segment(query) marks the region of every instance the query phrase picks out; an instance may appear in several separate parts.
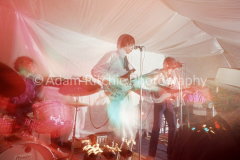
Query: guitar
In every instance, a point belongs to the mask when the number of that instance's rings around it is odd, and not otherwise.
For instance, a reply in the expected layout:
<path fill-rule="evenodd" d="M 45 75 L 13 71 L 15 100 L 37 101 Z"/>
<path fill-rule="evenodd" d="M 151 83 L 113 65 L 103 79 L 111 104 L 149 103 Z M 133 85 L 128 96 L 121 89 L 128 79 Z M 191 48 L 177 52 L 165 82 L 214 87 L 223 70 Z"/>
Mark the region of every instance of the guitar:
<path fill-rule="evenodd" d="M 151 97 L 155 104 L 156 103 L 161 103 L 166 100 L 169 99 L 175 99 L 175 98 L 174 94 L 177 93 L 181 92 L 180 91 L 179 89 L 171 89 L 167 87 L 161 86 L 154 86 L 157 87 L 153 90 L 149 89 L 142 89 L 142 95 L 146 97 L 150 97 L 151 95 Z M 196 89 L 194 88 L 184 88 L 186 89 L 182 89 L 182 93 L 196 92 Z M 133 90 L 135 93 L 140 94 L 140 90 Z M 156 89 L 157 88 L 159 89 Z"/>
<path fill-rule="evenodd" d="M 108 81 L 107 79 L 107 82 L 103 83 L 103 89 L 105 93 L 109 98 L 111 100 L 121 100 L 125 98 L 128 93 L 133 87 L 130 80 L 130 74 L 134 72 L 136 70 L 134 69 L 130 71 L 129 72 L 122 76 L 117 78 L 111 79 Z"/>
<path fill-rule="evenodd" d="M 104 89 L 106 95 L 108 96 L 110 100 L 120 100 L 124 99 L 129 92 L 132 91 L 140 95 L 140 85 L 138 84 L 137 88 L 134 84 L 138 83 L 139 81 L 139 79 L 137 78 L 132 80 L 131 81 L 129 77 L 131 73 L 135 71 L 136 70 L 131 70 L 126 74 L 120 77 L 113 80 L 113 82 L 108 82 L 107 84 L 103 84 L 103 91 Z M 150 94 L 152 98 L 155 103 L 160 103 L 167 99 L 172 97 L 172 94 L 177 93 L 180 91 L 177 89 L 171 89 L 168 87 L 163 86 L 159 85 L 155 85 L 153 88 L 147 89 L 143 89 L 143 95 L 150 96 Z M 182 89 L 183 92 L 195 92 L 193 88 L 188 88 L 186 89 Z M 144 80 L 144 78 L 148 78 L 151 77 L 147 74 L 142 76 Z M 151 76 L 153 75 L 152 73 Z"/>

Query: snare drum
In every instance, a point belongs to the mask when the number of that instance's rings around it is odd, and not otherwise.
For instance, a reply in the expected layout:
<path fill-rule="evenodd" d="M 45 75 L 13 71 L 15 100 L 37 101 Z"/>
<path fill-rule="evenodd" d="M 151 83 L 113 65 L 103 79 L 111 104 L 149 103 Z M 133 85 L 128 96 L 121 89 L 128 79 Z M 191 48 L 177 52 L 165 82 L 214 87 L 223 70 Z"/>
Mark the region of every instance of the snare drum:
<path fill-rule="evenodd" d="M 35 127 L 35 131 L 41 133 L 49 133 L 60 132 L 58 131 L 64 132 L 65 129 L 67 133 L 68 129 L 69 131 L 69 128 L 72 128 L 73 115 L 72 110 L 68 107 L 57 101 L 52 101 L 48 100 L 50 101 L 45 101 L 37 103 L 33 105 L 34 110 L 34 114 L 36 121 Z"/>
<path fill-rule="evenodd" d="M 12 132 L 12 128 L 14 124 L 15 120 L 14 118 L 13 120 L 13 118 L 6 115 L 5 114 L 3 118 L 0 118 L 0 136 L 6 136 L 8 135 Z"/>
<path fill-rule="evenodd" d="M 54 156 L 54 155 L 48 147 L 38 143 L 30 141 L 24 141 L 12 143 L 11 144 L 6 141 L 2 140 L 0 143 L 1 143 L 0 158 L 2 160 L 26 160 L 51 160 L 55 159 Z"/>

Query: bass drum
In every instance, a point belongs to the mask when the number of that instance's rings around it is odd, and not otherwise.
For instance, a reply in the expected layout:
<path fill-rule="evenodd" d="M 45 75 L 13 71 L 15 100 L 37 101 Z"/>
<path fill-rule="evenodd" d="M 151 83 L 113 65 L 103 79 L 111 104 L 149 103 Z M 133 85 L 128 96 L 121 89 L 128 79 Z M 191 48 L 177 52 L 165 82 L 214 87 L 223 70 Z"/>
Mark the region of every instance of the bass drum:
<path fill-rule="evenodd" d="M 49 100 L 47 101 L 39 102 L 33 105 L 34 110 L 34 114 L 36 121 L 35 127 L 34 127 L 36 132 L 43 133 L 55 133 L 56 137 L 62 136 L 60 135 L 60 133 L 64 135 L 70 131 L 72 127 L 73 116 L 72 111 L 69 107 L 64 105 L 61 103 L 57 101 L 53 101 Z"/>
<path fill-rule="evenodd" d="M 0 145 L 1 145 L 0 156 L 0 160 L 41 160 L 50 160 L 55 159 L 53 154 L 47 147 L 35 142 L 27 141 L 23 141 L 15 143 L 11 143 L 11 144 L 5 141 L 4 142 L 2 141 Z"/>

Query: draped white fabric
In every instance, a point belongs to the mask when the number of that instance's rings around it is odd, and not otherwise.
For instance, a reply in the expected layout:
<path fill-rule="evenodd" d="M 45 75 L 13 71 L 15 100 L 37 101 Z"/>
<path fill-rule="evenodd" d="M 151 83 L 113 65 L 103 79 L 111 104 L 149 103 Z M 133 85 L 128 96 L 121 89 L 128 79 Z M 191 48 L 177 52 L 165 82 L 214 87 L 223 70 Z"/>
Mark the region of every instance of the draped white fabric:
<path fill-rule="evenodd" d="M 182 1 L 174 0 L 161 0 L 164 2 L 171 8 L 178 13 L 189 18 L 193 20 L 196 25 L 202 30 L 207 33 L 216 38 L 222 47 L 226 51 L 234 56 L 239 59 L 240 57 L 239 53 L 240 47 L 240 18 L 239 20 L 240 14 L 240 1 L 236 0 L 223 0 L 219 1 L 213 0 L 204 1 L 200 0 L 186 0 Z"/>
<path fill-rule="evenodd" d="M 93 0 L 27 0 L 23 1 L 15 0 L 2 0 L 0 3 L 0 61 L 5 63 L 12 67 L 15 60 L 18 56 L 26 55 L 34 59 L 36 62 L 39 74 L 46 76 L 60 76 L 66 78 L 73 76 L 77 76 L 90 75 L 92 68 L 105 53 L 117 48 L 116 44 L 118 37 L 122 34 L 131 34 L 136 40 L 136 45 L 145 46 L 146 50 L 143 55 L 143 74 L 157 68 L 161 68 L 164 56 L 172 56 L 185 63 L 188 77 L 194 76 L 204 78 L 214 78 L 219 67 L 232 67 L 231 62 L 228 57 L 232 57 L 239 65 L 240 53 L 240 2 L 237 0 L 224 0 L 220 1 L 212 0 L 205 1 L 197 0 Z M 98 103 L 103 106 L 107 104 L 107 98 L 102 96 L 102 91 L 93 95 L 88 103 L 94 106 Z M 139 50 L 135 50 L 130 57 L 130 62 L 136 69 L 138 75 L 140 72 L 140 57 Z M 96 122 L 99 117 L 93 115 L 93 121 Z M 90 127 L 91 132 L 95 132 L 99 131 Z M 90 125 L 89 119 L 86 119 L 85 124 Z M 57 97 L 51 98 L 50 94 L 47 99 L 57 99 Z M 223 53 L 230 54 L 230 56 L 224 56 Z M 105 100 L 99 102 L 99 97 Z M 104 112 L 100 116 L 105 117 Z M 88 102 L 88 99 L 81 99 Z"/>
<path fill-rule="evenodd" d="M 146 1 L 138 0 L 110 0 L 96 0 L 88 1 L 84 0 L 62 1 L 57 1 L 53 0 L 49 1 L 45 0 L 41 1 L 40 0 L 34 1 L 26 0 L 28 1 L 21 2 L 14 0 L 12 0 L 1 2 L 5 6 L 10 7 L 20 12 L 36 19 L 43 20 L 64 28 L 78 32 L 83 34 L 110 42 L 115 43 L 120 34 L 131 33 L 136 39 L 138 44 L 146 46 L 147 50 L 151 52 L 182 56 L 200 56 L 224 53 L 222 49 L 214 38 L 205 33 L 193 24 L 191 19 L 182 16 L 166 7 L 160 0 L 150 0 Z"/>
<path fill-rule="evenodd" d="M 239 4 L 238 0 L 216 2 L 218 1 L 201 1 L 197 0 L 189 1 L 172 1 L 150 0 L 146 1 L 138 0 L 100 0 L 93 0 L 89 1 L 83 0 L 60 1 L 54 0 L 37 0 L 33 1 L 29 0 L 24 1 L 10 0 L 0 2 L 0 8 L 1 22 L 0 26 L 2 35 L 0 38 L 2 47 L 0 54 L 8 54 L 5 56 L 1 56 L 1 61 L 10 65 L 15 57 L 21 53 L 36 55 L 25 51 L 18 50 L 19 53 L 11 52 L 14 47 L 21 44 L 13 43 L 16 35 L 12 28 L 17 14 L 26 15 L 24 21 L 33 21 L 28 23 L 28 29 L 32 28 L 34 23 L 39 20 L 33 29 L 35 33 L 38 26 L 39 33 L 35 35 L 41 56 L 40 60 L 49 64 L 48 68 L 41 62 L 40 66 L 44 68 L 44 72 L 54 74 L 61 74 L 65 76 L 76 75 L 85 75 L 104 53 L 113 49 L 118 39 L 119 35 L 128 33 L 134 36 L 138 45 L 144 45 L 148 52 L 163 54 L 167 56 L 182 57 L 188 57 L 213 56 L 224 52 L 231 54 L 233 58 L 238 58 L 239 50 L 238 42 L 239 38 Z M 58 36 L 66 37 L 70 37 L 74 34 L 78 41 L 60 40 Z M 209 76 L 208 70 L 202 70 L 201 67 L 188 66 L 192 69 L 194 67 L 196 71 L 207 73 L 203 77 Z M 93 49 L 92 47 L 98 39 L 100 41 L 98 49 Z M 223 67 L 225 59 L 221 59 L 216 66 Z M 62 45 L 67 48 L 62 55 L 59 51 Z M 88 55 L 92 63 L 90 64 L 84 58 Z M 48 32 L 42 36 L 41 29 Z M 51 40 L 46 41 L 46 37 L 52 37 Z M 52 24 L 53 28 L 45 24 Z M 55 64 L 50 60 L 55 59 Z M 57 25 L 60 29 L 54 29 Z M 206 65 L 202 62 L 201 66 Z M 67 32 L 62 31 L 65 28 Z"/>
<path fill-rule="evenodd" d="M 102 56 L 107 52 L 112 50 L 116 50 L 116 44 L 109 43 L 107 42 L 65 29 L 51 24 L 47 22 L 32 19 L 21 14 L 17 12 L 16 13 L 15 32 L 14 36 L 14 40 L 13 55 L 11 58 L 10 66 L 11 64 L 11 67 L 18 56 L 25 55 L 32 57 L 35 61 L 38 66 L 40 73 L 57 77 L 60 76 L 65 78 L 69 78 L 73 76 L 83 76 L 90 75 L 93 67 Z M 161 68 L 162 66 L 161 62 L 164 57 L 163 55 L 149 52 L 143 54 L 144 65 L 143 73 L 147 73 L 152 70 L 156 68 Z M 140 68 L 140 57 L 139 50 L 135 50 L 129 57 L 131 64 L 136 68 L 139 74 Z"/>

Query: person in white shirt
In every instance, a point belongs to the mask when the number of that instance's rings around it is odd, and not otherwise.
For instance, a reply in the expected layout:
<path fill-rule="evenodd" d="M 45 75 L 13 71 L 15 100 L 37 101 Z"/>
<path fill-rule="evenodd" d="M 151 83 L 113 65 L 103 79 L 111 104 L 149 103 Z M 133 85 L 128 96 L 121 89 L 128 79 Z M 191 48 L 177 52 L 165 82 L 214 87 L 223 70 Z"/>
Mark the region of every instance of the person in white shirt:
<path fill-rule="evenodd" d="M 131 35 L 125 34 L 119 37 L 118 42 L 118 47 L 117 51 L 113 51 L 105 54 L 93 68 L 91 72 L 92 76 L 102 82 L 104 91 L 109 98 L 110 102 L 107 107 L 109 119 L 115 130 L 118 137 L 130 139 L 135 137 L 136 117 L 137 113 L 135 107 L 131 103 L 131 97 L 127 95 L 131 88 L 128 84 L 128 80 L 130 80 L 130 76 L 135 70 L 129 62 L 128 63 L 127 55 L 131 53 L 134 48 L 135 44 L 135 39 Z"/>
<path fill-rule="evenodd" d="M 163 114 L 166 119 L 169 128 L 168 135 L 168 145 L 167 149 L 168 159 L 170 159 L 172 151 L 172 146 L 173 140 L 176 130 L 175 112 L 172 103 L 172 98 L 171 96 L 174 90 L 176 93 L 181 85 L 181 79 L 177 71 L 177 69 L 180 65 L 175 59 L 171 57 L 166 57 L 163 63 L 163 69 L 151 71 L 155 74 L 154 79 L 152 91 L 152 98 L 154 102 L 154 119 L 149 148 L 148 156 L 148 160 L 153 160 L 156 154 L 157 147 L 158 143 L 159 133 L 161 126 L 162 122 L 162 118 Z M 151 72 L 148 74 L 151 75 Z"/>

